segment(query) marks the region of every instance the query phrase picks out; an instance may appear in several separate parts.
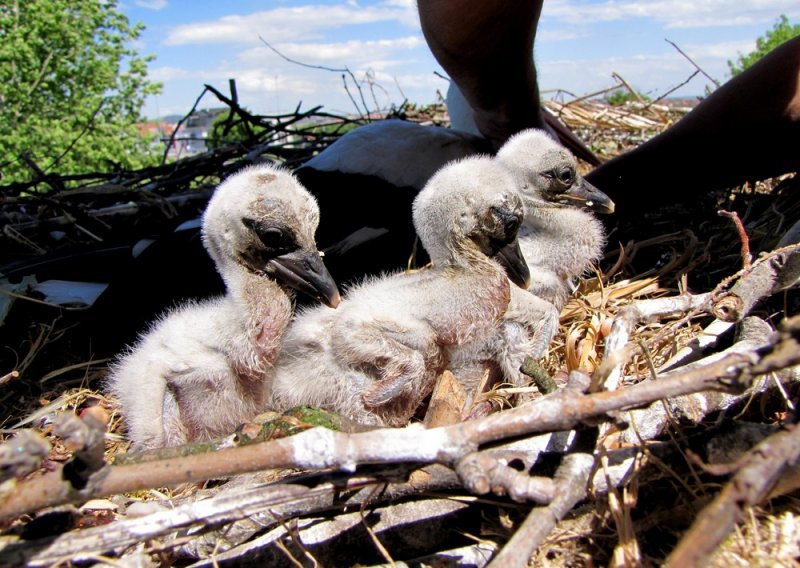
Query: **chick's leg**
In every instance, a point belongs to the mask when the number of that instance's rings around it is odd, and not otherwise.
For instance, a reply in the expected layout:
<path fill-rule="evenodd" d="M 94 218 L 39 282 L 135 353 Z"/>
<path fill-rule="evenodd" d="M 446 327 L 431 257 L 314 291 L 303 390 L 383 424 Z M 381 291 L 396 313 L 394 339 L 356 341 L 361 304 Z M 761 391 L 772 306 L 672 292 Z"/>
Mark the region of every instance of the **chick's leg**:
<path fill-rule="evenodd" d="M 361 393 L 361 398 L 367 408 L 376 409 L 390 405 L 405 409 L 400 414 L 412 413 L 417 404 L 429 393 L 432 386 L 428 384 L 428 365 L 436 359 L 438 352 L 435 342 L 435 335 L 429 327 L 421 325 L 406 328 L 386 322 L 363 322 L 346 333 L 334 334 L 333 341 L 334 351 L 346 360 L 347 364 L 373 377 L 376 381 Z"/>
<path fill-rule="evenodd" d="M 507 380 L 514 384 L 521 384 L 525 381 L 519 370 L 527 357 L 540 358 L 546 353 L 553 338 L 557 332 L 559 323 L 559 313 L 554 305 L 528 292 L 514 287 L 512 291 L 512 297 L 502 325 L 503 343 L 503 352 L 498 354 L 498 362 Z"/>
<path fill-rule="evenodd" d="M 228 369 L 215 371 L 206 367 L 197 367 L 169 377 L 167 382 L 169 395 L 165 396 L 163 421 L 167 445 L 177 445 L 190 441 L 200 441 L 225 436 L 234 432 L 237 427 L 257 414 L 263 406 L 264 381 L 238 376 L 235 380 Z"/>

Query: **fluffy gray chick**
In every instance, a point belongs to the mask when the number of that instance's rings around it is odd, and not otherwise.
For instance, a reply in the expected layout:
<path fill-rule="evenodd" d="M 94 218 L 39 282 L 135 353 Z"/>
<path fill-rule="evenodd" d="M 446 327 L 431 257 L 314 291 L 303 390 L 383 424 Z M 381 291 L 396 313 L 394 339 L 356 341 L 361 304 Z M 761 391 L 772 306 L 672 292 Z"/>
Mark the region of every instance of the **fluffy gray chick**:
<path fill-rule="evenodd" d="M 525 217 L 519 233 L 520 247 L 531 271 L 532 279 L 528 291 L 551 303 L 560 311 L 571 293 L 573 280 L 589 269 L 601 256 L 605 243 L 604 228 L 591 212 L 610 213 L 614 212 L 614 203 L 609 197 L 582 178 L 578 172 L 575 158 L 552 138 L 541 130 L 530 129 L 521 132 L 510 138 L 497 153 L 497 160 L 508 168 L 515 175 L 525 206 Z"/>
<path fill-rule="evenodd" d="M 421 241 L 432 259 L 432 267 L 415 272 L 393 274 L 367 281 L 349 290 L 338 310 L 332 312 L 315 308 L 300 314 L 287 332 L 284 348 L 277 364 L 273 403 L 279 410 L 298 405 L 309 405 L 330 409 L 365 424 L 404 425 L 432 389 L 436 377 L 446 366 L 449 349 L 496 332 L 508 305 L 511 285 L 502 265 L 489 257 L 500 252 L 509 274 L 519 285 L 527 285 L 528 274 L 515 239 L 524 209 L 509 170 L 489 157 L 473 157 L 449 164 L 434 175 L 418 195 L 413 206 L 413 221 Z"/>
<path fill-rule="evenodd" d="M 339 303 L 339 293 L 316 248 L 314 238 L 320 213 L 314 198 L 286 171 L 270 164 L 247 168 L 226 180 L 216 190 L 203 216 L 203 241 L 226 285 L 226 295 L 201 302 L 189 303 L 166 313 L 138 342 L 113 365 L 106 387 L 120 400 L 130 439 L 137 450 L 168 446 L 225 435 L 261 410 L 270 392 L 272 366 L 279 353 L 283 334 L 293 314 L 293 290 L 300 290 L 334 308 Z"/>
<path fill-rule="evenodd" d="M 559 314 L 572 291 L 574 280 L 590 268 L 600 258 L 605 244 L 605 233 L 602 225 L 591 212 L 611 213 L 615 210 L 613 201 L 581 177 L 574 157 L 545 132 L 530 128 L 510 138 L 497 153 L 496 160 L 513 173 L 525 206 L 524 219 L 519 231 L 520 246 L 531 273 L 531 281 L 527 294 L 519 290 L 512 290 L 512 298 L 500 333 L 482 342 L 468 344 L 453 353 L 452 370 L 466 388 L 473 388 L 481 378 L 488 365 L 499 367 L 500 379 L 517 385 L 526 382 L 518 369 L 527 356 L 542 357 L 557 331 Z"/>

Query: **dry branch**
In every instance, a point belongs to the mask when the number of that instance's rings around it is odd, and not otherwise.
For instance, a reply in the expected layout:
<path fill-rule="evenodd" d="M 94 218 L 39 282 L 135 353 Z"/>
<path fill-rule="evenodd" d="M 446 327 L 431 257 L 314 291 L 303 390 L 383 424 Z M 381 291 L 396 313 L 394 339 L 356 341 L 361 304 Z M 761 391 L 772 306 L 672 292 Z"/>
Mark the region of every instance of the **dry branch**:
<path fill-rule="evenodd" d="M 776 433 L 757 445 L 750 453 L 748 463 L 738 471 L 717 497 L 698 517 L 693 525 L 667 559 L 667 566 L 699 566 L 705 564 L 711 555 L 733 529 L 735 524 L 741 519 L 746 508 L 760 504 L 765 500 L 788 464 L 796 463 L 800 456 L 800 429 L 795 424 L 786 430 Z"/>
<path fill-rule="evenodd" d="M 678 373 L 667 379 L 646 382 L 618 391 L 581 396 L 572 391 L 561 391 L 520 407 L 459 425 L 428 430 L 416 425 L 396 430 L 379 430 L 349 435 L 316 428 L 289 438 L 217 451 L 213 461 L 200 454 L 149 463 L 107 467 L 94 475 L 85 490 L 77 489 L 63 479 L 63 471 L 59 469 L 25 483 L 0 506 L 0 518 L 7 519 L 45 507 L 149 487 L 159 487 L 223 477 L 266 468 L 339 468 L 350 472 L 359 464 L 382 463 L 434 462 L 452 464 L 485 444 L 519 436 L 570 429 L 587 419 L 611 412 L 633 408 L 661 399 L 707 390 L 741 392 L 753 382 L 755 369 L 762 373 L 796 364 L 800 359 L 800 349 L 792 350 L 796 345 L 794 334 L 800 326 L 800 318 L 793 318 L 775 348 L 764 353 L 732 354 L 708 365 Z M 771 367 L 762 362 L 779 352 L 787 357 L 783 359 L 773 357 Z M 786 342 L 793 342 L 791 347 L 783 349 Z"/>
<path fill-rule="evenodd" d="M 440 466 L 432 466 L 412 476 L 410 482 L 403 479 L 409 475 L 408 468 L 387 468 L 364 474 L 340 474 L 291 479 L 277 484 L 253 483 L 245 484 L 231 482 L 229 487 L 206 499 L 199 498 L 140 517 L 130 516 L 111 525 L 85 529 L 76 534 L 69 533 L 55 538 L 29 542 L 7 542 L 0 552 L 0 562 L 4 565 L 48 565 L 62 558 L 78 559 L 89 558 L 110 550 L 122 551 L 143 541 L 158 539 L 168 542 L 174 540 L 174 533 L 193 536 L 183 544 L 173 542 L 175 555 L 194 558 L 206 556 L 216 547 L 224 532 L 225 550 L 244 542 L 256 532 L 279 524 L 277 519 L 362 506 L 370 498 L 372 503 L 383 503 L 423 492 L 442 491 L 456 487 L 458 481 L 452 471 Z M 377 484 L 388 484 L 383 492 L 376 497 L 372 488 Z M 247 522 L 236 523 L 244 518 Z"/>
<path fill-rule="evenodd" d="M 666 317 L 678 315 L 684 315 L 698 310 L 710 302 L 709 294 L 692 295 L 686 294 L 680 296 L 643 300 L 635 302 L 621 309 L 614 318 L 611 330 L 606 343 L 604 361 L 601 367 L 595 375 L 592 390 L 617 390 L 622 376 L 622 370 L 632 353 L 633 346 L 628 347 L 630 337 L 636 325 L 644 322 Z"/>
<path fill-rule="evenodd" d="M 584 430 L 576 438 L 574 444 L 579 450 L 565 456 L 554 477 L 554 485 L 560 489 L 548 507 L 534 508 L 514 535 L 489 565 L 496 568 L 504 567 L 521 568 L 528 566 L 530 557 L 552 531 L 561 519 L 585 496 L 588 482 L 595 462 L 593 453 L 597 432 Z"/>
<path fill-rule="evenodd" d="M 800 276 L 800 264 L 797 260 L 800 255 L 800 245 L 793 244 L 762 255 L 744 274 L 731 288 L 729 292 L 720 296 L 712 309 L 712 313 L 719 319 L 727 322 L 739 321 L 748 313 L 758 301 L 786 288 L 793 285 Z"/>
<path fill-rule="evenodd" d="M 0 446 L 0 483 L 13 478 L 26 475 L 38 469 L 50 450 L 50 444 L 36 432 L 31 430 L 20 430 L 12 440 Z M 8 490 L 0 485 L 0 496 Z"/>
<path fill-rule="evenodd" d="M 621 441 L 635 444 L 645 440 L 653 439 L 665 431 L 670 423 L 676 421 L 697 424 L 708 415 L 714 412 L 728 408 L 744 398 L 751 397 L 757 392 L 765 391 L 771 383 L 762 380 L 752 388 L 740 393 L 700 392 L 684 395 L 656 402 L 644 408 L 635 409 L 623 414 L 620 418 L 636 427 L 623 430 L 618 435 Z M 758 318 L 750 317 L 743 322 L 739 340 L 726 350 L 713 354 L 702 360 L 686 365 L 678 370 L 660 375 L 658 380 L 664 380 L 678 372 L 685 372 L 691 369 L 701 368 L 710 363 L 732 354 L 746 354 L 755 352 L 767 344 L 772 333 L 770 326 Z M 787 382 L 797 379 L 792 376 L 787 378 Z"/>
<path fill-rule="evenodd" d="M 694 66 L 696 70 L 703 74 L 706 78 L 713 82 L 717 88 L 720 87 L 720 82 L 712 77 L 707 73 L 690 57 L 675 43 L 668 39 L 664 39 L 669 43 L 685 58 Z"/>

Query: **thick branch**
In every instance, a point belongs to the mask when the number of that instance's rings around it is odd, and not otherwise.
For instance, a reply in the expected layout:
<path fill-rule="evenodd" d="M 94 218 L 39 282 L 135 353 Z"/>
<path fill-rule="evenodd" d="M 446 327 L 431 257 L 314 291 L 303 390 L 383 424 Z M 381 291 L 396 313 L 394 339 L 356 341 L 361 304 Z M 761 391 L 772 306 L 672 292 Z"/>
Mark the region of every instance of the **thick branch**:
<path fill-rule="evenodd" d="M 721 296 L 712 309 L 712 313 L 720 320 L 731 322 L 740 320 L 747 315 L 757 302 L 796 283 L 800 274 L 800 245 L 794 244 L 763 255 L 753 264 L 751 269 L 744 274 L 732 287 L 729 292 Z"/>
<path fill-rule="evenodd" d="M 740 520 L 747 507 L 757 505 L 764 501 L 781 476 L 787 464 L 795 462 L 800 458 L 800 429 L 795 424 L 791 429 L 779 432 L 766 439 L 751 450 L 749 463 L 736 474 L 712 503 L 701 512 L 690 529 L 667 560 L 666 566 L 698 566 L 706 564 L 709 558 L 733 529 L 736 522 Z"/>
<path fill-rule="evenodd" d="M 592 390 L 614 390 L 618 387 L 622 374 L 622 369 L 631 355 L 628 345 L 629 338 L 638 324 L 658 318 L 685 314 L 703 308 L 710 300 L 710 294 L 691 295 L 686 294 L 678 296 L 637 301 L 621 309 L 615 316 L 609 336 L 606 341 L 605 354 L 603 363 L 594 377 Z"/>
<path fill-rule="evenodd" d="M 217 451 L 212 459 L 204 455 L 195 455 L 149 463 L 107 467 L 93 476 L 85 490 L 78 490 L 65 482 L 60 469 L 25 483 L 0 506 L 0 518 L 8 519 L 44 507 L 145 488 L 159 487 L 222 477 L 269 468 L 339 468 L 351 472 L 358 464 L 381 463 L 436 462 L 450 464 L 478 449 L 480 445 L 519 436 L 570 429 L 587 419 L 615 411 L 634 408 L 657 400 L 705 390 L 742 390 L 753 380 L 747 370 L 754 361 L 751 355 L 733 354 L 711 364 L 659 381 L 649 381 L 618 391 L 581 396 L 573 392 L 558 392 L 523 406 L 462 424 L 428 430 L 418 425 L 396 430 L 378 430 L 350 435 L 317 428 L 284 439 Z"/>
<path fill-rule="evenodd" d="M 161 538 L 178 530 L 200 530 L 211 527 L 225 526 L 225 541 L 234 545 L 247 539 L 256 531 L 279 524 L 275 517 L 284 518 L 341 508 L 361 506 L 370 497 L 372 502 L 383 502 L 426 491 L 442 491 L 457 485 L 457 478 L 452 472 L 440 466 L 432 466 L 423 474 L 413 476 L 410 482 L 392 483 L 377 499 L 370 488 L 377 483 L 384 483 L 408 474 L 407 470 L 378 471 L 373 474 L 321 476 L 314 478 L 294 479 L 289 482 L 273 484 L 256 483 L 222 492 L 208 499 L 199 499 L 141 517 L 120 520 L 109 526 L 100 526 L 37 541 L 9 544 L 0 553 L 0 565 L 49 565 L 63 558 L 76 560 L 93 558 L 107 550 L 120 550 L 150 539 Z M 184 555 L 195 557 L 208 554 L 220 542 L 213 532 L 210 539 L 201 534 L 185 547 Z M 254 528 L 234 540 L 231 529 L 234 522 L 248 517 L 254 518 Z M 341 498 L 342 493 L 349 496 L 345 499 Z"/>
<path fill-rule="evenodd" d="M 574 445 L 586 446 L 577 451 L 566 456 L 556 472 L 553 484 L 560 489 L 548 507 L 534 508 L 514 535 L 492 561 L 490 567 L 501 568 L 523 568 L 528 566 L 531 556 L 569 511 L 585 496 L 588 482 L 594 466 L 593 452 L 597 434 L 596 429 L 592 431 L 585 430 L 579 433 Z"/>

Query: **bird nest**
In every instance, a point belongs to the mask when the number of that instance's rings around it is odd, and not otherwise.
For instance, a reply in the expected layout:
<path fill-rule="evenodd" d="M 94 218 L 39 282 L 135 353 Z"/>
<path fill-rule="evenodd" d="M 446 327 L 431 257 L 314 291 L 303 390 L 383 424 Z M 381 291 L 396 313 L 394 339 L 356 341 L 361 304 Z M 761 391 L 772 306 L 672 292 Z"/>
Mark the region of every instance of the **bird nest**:
<path fill-rule="evenodd" d="M 412 563 L 516 566 L 703 562 L 712 565 L 795 564 L 800 525 L 793 494 L 798 478 L 791 465 L 800 452 L 797 432 L 790 427 L 797 393 L 797 295 L 792 290 L 775 293 L 794 248 L 773 252 L 780 236 L 799 215 L 797 178 L 789 176 L 706 196 L 706 207 L 672 207 L 644 218 L 611 220 L 608 251 L 594 274 L 587 276 L 561 314 L 561 328 L 547 355 L 530 368 L 531 387 L 496 386 L 484 393 L 463 393 L 445 372 L 421 417 L 429 428 L 361 431 L 334 415 L 306 410 L 259 418 L 222 441 L 129 458 L 119 406 L 100 390 L 109 359 L 123 346 L 111 339 L 98 348 L 97 322 L 90 299 L 53 303 L 27 273 L 46 273 L 50 280 L 83 266 L 91 282 L 116 269 L 120 252 L 142 238 L 162 235 L 199 214 L 220 178 L 263 157 L 294 167 L 336 140 L 337 130 L 316 128 L 322 122 L 344 126 L 349 120 L 313 112 L 256 118 L 232 107 L 237 120 L 267 125 L 248 141 L 140 171 L 67 177 L 42 176 L 32 183 L 2 188 L 0 254 L 6 277 L 0 397 L 5 445 L 1 447 L 0 561 L 8 565 L 129 561 L 207 565 L 228 561 L 283 565 Z M 619 109 L 592 100 L 566 105 L 549 101 L 546 106 L 601 154 L 613 155 L 664 129 L 685 111 L 650 105 Z M 430 124 L 447 122 L 442 107 L 398 110 L 396 116 Z M 101 308 L 105 315 L 127 313 L 137 297 L 123 296 Z"/>

